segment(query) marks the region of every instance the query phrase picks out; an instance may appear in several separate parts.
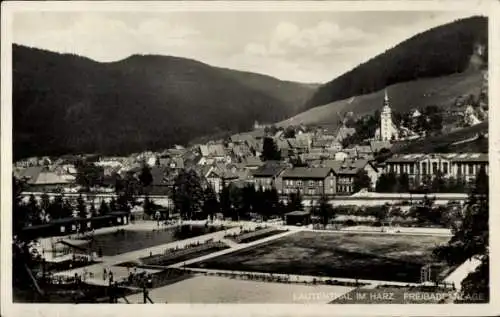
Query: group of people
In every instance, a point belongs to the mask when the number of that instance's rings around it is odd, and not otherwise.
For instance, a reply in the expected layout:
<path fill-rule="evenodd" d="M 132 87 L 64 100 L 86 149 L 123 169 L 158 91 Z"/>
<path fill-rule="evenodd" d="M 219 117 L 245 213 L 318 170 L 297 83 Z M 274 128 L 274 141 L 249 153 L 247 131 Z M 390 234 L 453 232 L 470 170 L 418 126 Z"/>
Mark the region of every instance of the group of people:
<path fill-rule="evenodd" d="M 110 285 L 113 284 L 114 278 L 113 272 L 112 272 L 110 268 L 104 268 L 103 271 L 103 280 L 106 281 L 107 279 Z"/>
<path fill-rule="evenodd" d="M 128 277 L 126 281 L 128 285 L 138 284 L 142 286 L 148 288 L 152 288 L 153 286 L 153 282 L 152 275 L 153 274 L 149 273 L 144 272 L 146 271 L 138 272 L 136 267 L 135 266 L 133 271 L 129 271 L 129 273 Z"/>

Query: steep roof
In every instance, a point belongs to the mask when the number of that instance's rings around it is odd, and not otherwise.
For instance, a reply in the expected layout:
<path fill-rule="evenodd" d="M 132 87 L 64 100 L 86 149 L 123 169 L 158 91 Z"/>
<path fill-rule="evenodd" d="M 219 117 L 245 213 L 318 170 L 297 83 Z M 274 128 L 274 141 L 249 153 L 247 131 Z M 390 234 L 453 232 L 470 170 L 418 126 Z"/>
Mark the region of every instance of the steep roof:
<path fill-rule="evenodd" d="M 64 177 L 53 172 L 41 172 L 36 180 L 30 184 L 39 185 L 62 184 L 72 183 L 71 182 L 73 181 L 71 179 Z"/>
<path fill-rule="evenodd" d="M 343 161 L 331 160 L 325 160 L 323 164 L 328 167 L 332 168 L 336 175 L 352 175 L 357 174 L 359 170 L 363 169 L 368 163 L 369 165 L 369 160 L 363 159 L 359 159 L 357 160 L 347 160 Z"/>
<path fill-rule="evenodd" d="M 232 143 L 243 143 L 248 141 L 249 140 L 253 139 L 254 137 L 248 133 L 239 133 L 241 134 L 236 134 L 231 136 L 230 138 Z"/>
<path fill-rule="evenodd" d="M 348 128 L 344 126 L 342 127 L 340 127 L 335 137 L 336 140 L 341 141 L 349 136 L 354 134 L 357 131 L 353 128 Z"/>
<path fill-rule="evenodd" d="M 314 168 L 304 167 L 297 167 L 293 168 L 287 169 L 282 173 L 282 178 L 295 178 L 314 179 L 318 179 L 316 178 L 322 179 L 326 178 L 328 175 L 332 170 L 331 168 L 325 167 Z"/>
<path fill-rule="evenodd" d="M 253 171 L 252 175 L 255 177 L 272 177 L 276 176 L 286 168 L 285 166 L 280 165 L 276 164 L 272 164 L 266 163 L 266 164 L 257 169 L 257 170 Z"/>
<path fill-rule="evenodd" d="M 27 179 L 28 183 L 36 182 L 40 173 L 44 170 L 44 167 L 36 166 L 32 167 L 29 167 L 23 170 L 19 171 L 19 178 L 23 178 Z"/>
<path fill-rule="evenodd" d="M 249 156 L 245 158 L 244 158 L 242 163 L 246 166 L 262 166 L 264 163 L 258 158 L 254 156 Z"/>

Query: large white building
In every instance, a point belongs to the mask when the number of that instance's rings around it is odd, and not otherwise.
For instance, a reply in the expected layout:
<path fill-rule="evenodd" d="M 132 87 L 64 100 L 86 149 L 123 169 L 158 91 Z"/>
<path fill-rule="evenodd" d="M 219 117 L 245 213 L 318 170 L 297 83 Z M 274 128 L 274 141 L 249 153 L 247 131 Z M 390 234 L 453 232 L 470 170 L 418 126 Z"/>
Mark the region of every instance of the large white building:
<path fill-rule="evenodd" d="M 397 140 L 399 138 L 398 131 L 397 127 L 395 125 L 392 120 L 392 112 L 390 106 L 389 99 L 386 90 L 385 92 L 384 101 L 384 105 L 380 117 L 380 125 L 376 132 L 375 137 L 376 140 L 385 141 Z"/>
<path fill-rule="evenodd" d="M 457 179 L 461 179 L 467 182 L 473 181 L 476 177 L 481 167 L 485 167 L 485 171 L 488 175 L 488 153 L 460 153 L 432 154 L 414 153 L 412 154 L 402 154 L 394 156 L 386 161 L 385 172 L 387 173 L 392 172 L 398 175 L 406 173 L 410 180 L 414 181 L 418 179 L 422 181 L 423 177 L 433 178 L 439 170 L 445 179 L 451 177 Z"/>

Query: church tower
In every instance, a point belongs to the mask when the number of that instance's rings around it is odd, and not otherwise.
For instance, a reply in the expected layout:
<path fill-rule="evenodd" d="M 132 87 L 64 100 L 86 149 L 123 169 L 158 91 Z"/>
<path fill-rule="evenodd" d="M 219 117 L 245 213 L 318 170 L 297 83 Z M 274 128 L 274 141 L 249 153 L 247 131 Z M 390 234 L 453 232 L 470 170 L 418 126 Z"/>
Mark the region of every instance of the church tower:
<path fill-rule="evenodd" d="M 385 90 L 384 105 L 381 113 L 380 124 L 380 139 L 383 141 L 390 141 L 393 137 L 397 138 L 392 120 L 391 107 L 390 109 L 389 99 L 386 91 Z"/>

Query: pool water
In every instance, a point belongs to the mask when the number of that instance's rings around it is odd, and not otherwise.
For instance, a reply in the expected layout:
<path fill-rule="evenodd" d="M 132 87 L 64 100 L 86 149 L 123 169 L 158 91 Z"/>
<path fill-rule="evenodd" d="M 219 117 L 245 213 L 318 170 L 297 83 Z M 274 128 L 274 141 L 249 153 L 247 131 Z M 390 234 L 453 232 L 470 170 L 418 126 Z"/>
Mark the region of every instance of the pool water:
<path fill-rule="evenodd" d="M 226 229 L 221 227 L 217 228 L 213 227 L 197 226 L 192 226 L 187 225 L 180 227 L 172 228 L 156 231 L 143 231 L 123 230 L 105 234 L 95 235 L 92 240 L 79 246 L 97 253 L 101 250 L 104 256 L 111 256 L 151 247 L 198 236 Z"/>

